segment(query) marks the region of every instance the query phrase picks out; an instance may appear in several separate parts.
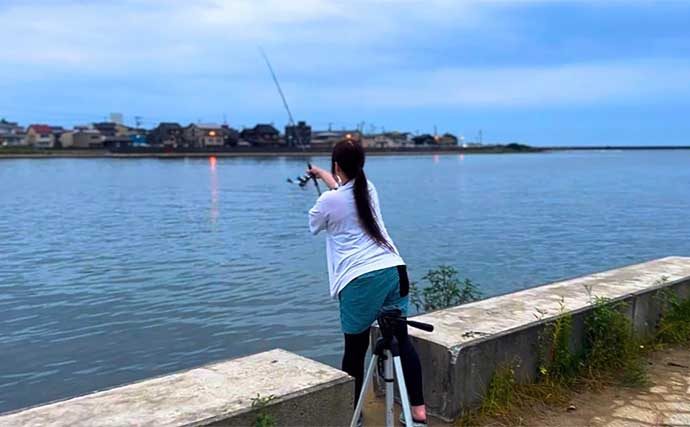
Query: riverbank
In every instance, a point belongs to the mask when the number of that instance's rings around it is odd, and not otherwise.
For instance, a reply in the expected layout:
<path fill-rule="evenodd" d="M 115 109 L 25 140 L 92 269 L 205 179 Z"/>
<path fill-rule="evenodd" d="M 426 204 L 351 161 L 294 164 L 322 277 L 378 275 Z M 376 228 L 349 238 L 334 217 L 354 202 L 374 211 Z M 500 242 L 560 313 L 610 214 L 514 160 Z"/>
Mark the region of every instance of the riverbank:
<path fill-rule="evenodd" d="M 183 151 L 169 151 L 149 147 L 133 149 L 132 148 L 108 150 L 104 149 L 35 149 L 27 147 L 0 147 L 0 159 L 62 158 L 203 158 L 211 156 L 218 157 L 302 157 L 325 156 L 330 155 L 330 147 L 302 149 L 288 147 L 269 147 L 265 148 L 251 147 L 235 147 L 223 149 L 202 149 Z M 443 147 L 376 148 L 367 148 L 367 155 L 380 156 L 463 154 L 512 154 L 575 151 L 597 151 L 690 150 L 690 146 L 593 146 L 571 147 L 533 147 L 515 144 L 480 147 L 459 147 L 455 146 Z"/>
<path fill-rule="evenodd" d="M 675 426 L 690 425 L 690 352 L 690 348 L 666 348 L 650 354 L 647 360 L 649 368 L 649 384 L 643 387 L 608 386 L 598 390 L 588 390 L 574 394 L 568 402 L 560 407 L 542 403 L 526 408 L 516 416 L 519 425 L 525 427 L 558 427 L 562 426 L 581 427 L 615 427 L 631 425 L 647 426 Z M 385 425 L 385 402 L 369 389 L 364 424 Z M 515 424 L 508 424 L 502 419 L 495 418 L 486 420 L 477 427 L 508 427 Z M 456 424 L 432 418 L 430 424 L 436 426 L 452 426 Z M 397 404 L 395 410 L 396 420 L 401 410 Z"/>
<path fill-rule="evenodd" d="M 690 424 L 690 348 L 667 348 L 653 353 L 647 360 L 649 368 L 649 384 L 643 387 L 629 387 L 611 386 L 572 395 L 571 401 L 561 407 L 545 406 L 528 408 L 522 415 L 520 425 L 552 427 L 565 426 L 595 426 L 599 427 L 632 426 L 686 426 Z M 508 425 L 499 420 L 491 420 L 482 425 L 486 427 L 505 427 Z"/>
<path fill-rule="evenodd" d="M 173 151 L 150 147 L 113 149 L 36 149 L 21 147 L 6 148 L 0 148 L 0 158 L 164 158 L 223 157 L 296 157 L 329 156 L 331 151 L 330 147 L 302 149 L 291 147 L 232 147 L 220 149 L 194 149 Z M 544 149 L 515 144 L 509 145 L 464 148 L 456 146 L 440 147 L 368 148 L 366 152 L 370 155 L 427 155 L 450 154 L 501 154 L 542 152 Z"/>

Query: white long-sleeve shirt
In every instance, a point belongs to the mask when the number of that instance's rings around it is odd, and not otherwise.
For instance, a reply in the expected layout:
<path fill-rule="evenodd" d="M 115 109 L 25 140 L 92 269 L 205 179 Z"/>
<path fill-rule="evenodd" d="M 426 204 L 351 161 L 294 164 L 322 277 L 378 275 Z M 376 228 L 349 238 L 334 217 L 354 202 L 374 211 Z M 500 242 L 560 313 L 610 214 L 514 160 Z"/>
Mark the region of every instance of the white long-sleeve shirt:
<path fill-rule="evenodd" d="M 356 208 L 353 191 L 353 179 L 346 184 L 335 190 L 325 192 L 319 197 L 314 206 L 309 212 L 309 223 L 310 231 L 315 235 L 324 229 L 327 233 L 326 242 L 326 249 L 331 297 L 336 298 L 339 292 L 351 281 L 359 276 L 369 272 L 405 264 L 388 234 L 382 219 L 377 192 L 373 184 L 368 181 L 371 203 L 379 226 L 384 237 L 394 247 L 395 253 L 389 249 L 378 245 L 366 232 L 360 224 Z"/>

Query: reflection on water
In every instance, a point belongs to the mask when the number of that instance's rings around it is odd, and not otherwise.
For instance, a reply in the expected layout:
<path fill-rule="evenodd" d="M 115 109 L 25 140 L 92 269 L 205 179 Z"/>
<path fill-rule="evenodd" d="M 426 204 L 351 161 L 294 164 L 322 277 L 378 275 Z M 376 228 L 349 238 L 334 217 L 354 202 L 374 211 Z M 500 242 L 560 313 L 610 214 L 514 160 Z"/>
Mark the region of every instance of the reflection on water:
<path fill-rule="evenodd" d="M 338 366 L 342 344 L 336 302 L 329 299 L 323 237 L 311 237 L 307 231 L 306 212 L 317 196 L 312 185 L 303 190 L 285 183 L 285 177 L 301 175 L 306 159 L 213 158 L 176 160 L 65 159 L 0 161 L 0 182 L 4 183 L 0 198 L 0 411 L 67 397 L 213 361 L 280 347 Z M 690 255 L 690 151 L 669 152 L 598 152 L 506 155 L 435 156 L 373 157 L 367 160 L 367 174 L 378 187 L 387 227 L 407 262 L 413 281 L 438 264 L 449 263 L 480 284 L 485 294 L 492 294 L 671 254 Z M 328 157 L 310 159 L 314 164 L 328 168 Z"/>
<path fill-rule="evenodd" d="M 216 157 L 212 156 L 209 159 L 211 183 L 211 214 L 210 216 L 212 224 L 216 224 L 218 219 L 219 211 L 219 203 L 218 180 L 216 170 L 216 165 L 217 161 Z"/>

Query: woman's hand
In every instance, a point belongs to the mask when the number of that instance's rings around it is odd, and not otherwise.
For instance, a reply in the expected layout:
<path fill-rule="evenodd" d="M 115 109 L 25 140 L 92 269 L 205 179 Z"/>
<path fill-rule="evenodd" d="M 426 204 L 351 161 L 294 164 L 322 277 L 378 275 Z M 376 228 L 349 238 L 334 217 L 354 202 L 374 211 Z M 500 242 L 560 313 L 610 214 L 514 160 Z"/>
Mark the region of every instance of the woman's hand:
<path fill-rule="evenodd" d="M 316 166 L 311 166 L 310 168 L 306 170 L 307 173 L 315 176 L 316 178 L 323 179 L 323 174 L 325 173 L 329 173 L 323 169 Z"/>
<path fill-rule="evenodd" d="M 330 188 L 328 189 L 334 189 L 338 187 L 338 185 L 332 174 L 324 169 L 312 165 L 309 169 L 306 170 L 307 173 L 312 175 L 319 179 L 323 180 L 325 184 Z"/>

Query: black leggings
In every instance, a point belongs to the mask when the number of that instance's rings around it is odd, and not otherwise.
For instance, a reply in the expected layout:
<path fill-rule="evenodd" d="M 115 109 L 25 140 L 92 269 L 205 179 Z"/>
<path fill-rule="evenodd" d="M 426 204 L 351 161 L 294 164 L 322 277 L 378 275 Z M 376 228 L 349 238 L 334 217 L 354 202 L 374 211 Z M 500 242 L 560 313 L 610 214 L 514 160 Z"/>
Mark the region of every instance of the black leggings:
<path fill-rule="evenodd" d="M 418 406 L 424 404 L 422 381 L 422 374 L 420 362 L 415 349 L 408 337 L 406 324 L 397 336 L 400 352 L 402 366 L 411 406 Z M 345 350 L 342 362 L 342 370 L 355 378 L 355 405 L 358 400 L 362 388 L 364 376 L 364 365 L 366 354 L 369 344 L 369 334 L 370 330 L 368 327 L 367 330 L 358 334 L 345 334 Z"/>

